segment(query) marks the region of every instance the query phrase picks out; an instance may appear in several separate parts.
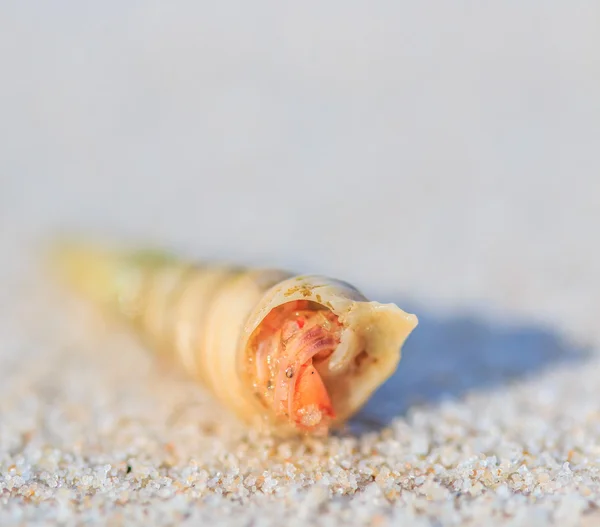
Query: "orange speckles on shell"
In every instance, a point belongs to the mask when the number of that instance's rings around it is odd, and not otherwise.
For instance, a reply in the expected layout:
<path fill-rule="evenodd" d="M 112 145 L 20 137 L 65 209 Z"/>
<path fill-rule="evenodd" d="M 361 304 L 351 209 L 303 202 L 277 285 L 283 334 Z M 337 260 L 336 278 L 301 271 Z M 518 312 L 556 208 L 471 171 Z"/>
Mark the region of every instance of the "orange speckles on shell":
<path fill-rule="evenodd" d="M 284 293 L 284 296 L 287 297 L 294 295 L 294 294 L 302 289 L 302 286 L 297 285 L 290 288 Z"/>
<path fill-rule="evenodd" d="M 301 285 L 295 285 L 287 289 L 283 294 L 285 297 L 289 297 L 296 294 L 296 293 L 300 293 L 304 298 L 309 298 L 307 297 L 313 296 L 313 290 L 324 286 L 320 284 L 313 285 L 303 284 Z M 322 302 L 321 296 L 317 294 L 316 297 L 317 302 Z M 299 278 L 302 279 L 302 277 Z"/>

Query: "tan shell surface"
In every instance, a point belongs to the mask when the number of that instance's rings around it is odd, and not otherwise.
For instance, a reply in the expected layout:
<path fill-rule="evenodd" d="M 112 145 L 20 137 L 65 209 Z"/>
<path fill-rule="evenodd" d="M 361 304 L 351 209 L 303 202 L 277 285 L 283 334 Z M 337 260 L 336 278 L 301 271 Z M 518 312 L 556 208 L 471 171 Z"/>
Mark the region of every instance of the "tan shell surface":
<path fill-rule="evenodd" d="M 271 310 L 283 304 L 297 300 L 306 300 L 318 303 L 334 313 L 343 326 L 341 341 L 328 362 L 325 380 L 340 424 L 361 407 L 376 388 L 392 374 L 400 359 L 400 347 L 417 323 L 416 317 L 406 313 L 393 304 L 385 305 L 368 301 L 360 292 L 347 283 L 321 276 L 293 276 L 284 271 L 265 269 L 248 269 L 216 265 L 195 265 L 155 253 L 130 253 L 122 254 L 77 247 L 61 254 L 63 267 L 71 283 L 93 300 L 128 320 L 154 351 L 169 356 L 202 382 L 222 403 L 247 422 L 261 421 L 285 433 L 295 432 L 289 423 L 276 420 L 259 401 L 247 373 L 247 347 L 251 336 Z M 358 352 L 365 350 L 368 360 L 361 367 L 347 369 Z"/>
<path fill-rule="evenodd" d="M 280 281 L 285 275 L 278 271 L 261 270 L 257 271 L 250 270 L 241 273 L 223 284 L 211 301 L 210 308 L 204 321 L 204 329 L 199 336 L 202 343 L 195 349 L 198 363 L 198 370 L 203 372 L 203 377 L 210 390 L 225 404 L 236 412 L 238 416 L 247 421 L 260 417 L 265 411 L 255 401 L 252 388 L 246 384 L 240 374 L 240 342 L 245 335 L 245 324 L 250 312 L 260 301 L 265 291 L 276 282 Z"/>

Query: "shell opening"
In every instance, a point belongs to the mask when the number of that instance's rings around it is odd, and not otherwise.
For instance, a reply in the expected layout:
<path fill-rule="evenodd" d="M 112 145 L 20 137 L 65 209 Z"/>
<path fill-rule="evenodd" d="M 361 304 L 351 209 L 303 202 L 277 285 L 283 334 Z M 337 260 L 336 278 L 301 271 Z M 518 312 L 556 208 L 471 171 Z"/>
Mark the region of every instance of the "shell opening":
<path fill-rule="evenodd" d="M 344 326 L 332 311 L 319 303 L 305 300 L 294 300 L 275 307 L 261 322 L 252 335 L 246 348 L 247 374 L 258 398 L 276 419 L 284 420 L 301 430 L 313 433 L 326 432 L 336 415 L 335 401 L 331 395 L 338 392 L 334 379 L 339 376 L 340 367 L 331 368 L 335 358 L 341 354 L 346 356 L 357 352 L 345 336 Z"/>

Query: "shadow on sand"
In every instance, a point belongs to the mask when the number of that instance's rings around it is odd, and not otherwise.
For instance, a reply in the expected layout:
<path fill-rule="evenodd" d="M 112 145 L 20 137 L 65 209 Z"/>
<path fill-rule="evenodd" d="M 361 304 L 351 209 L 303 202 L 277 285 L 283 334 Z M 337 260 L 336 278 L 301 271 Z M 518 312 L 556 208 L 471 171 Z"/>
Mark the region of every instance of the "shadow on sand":
<path fill-rule="evenodd" d="M 402 416 L 413 406 L 424 404 L 434 404 L 446 399 L 456 399 L 469 392 L 494 389 L 520 379 L 538 374 L 547 369 L 583 361 L 588 355 L 584 348 L 569 342 L 550 327 L 533 324 L 498 321 L 478 314 L 466 314 L 445 318 L 429 315 L 426 310 L 414 306 L 406 309 L 419 315 L 419 325 L 406 342 L 403 351 L 403 358 L 396 372 L 374 395 L 367 404 L 349 423 L 351 433 L 377 430 L 387 425 L 396 417 Z"/>

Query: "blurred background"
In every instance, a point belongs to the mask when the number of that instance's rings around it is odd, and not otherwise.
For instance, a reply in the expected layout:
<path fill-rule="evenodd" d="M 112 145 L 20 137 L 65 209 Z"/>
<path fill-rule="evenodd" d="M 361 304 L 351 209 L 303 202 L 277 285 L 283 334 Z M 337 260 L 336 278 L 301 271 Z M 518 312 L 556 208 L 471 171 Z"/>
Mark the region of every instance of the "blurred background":
<path fill-rule="evenodd" d="M 596 2 L 301 2 L 56 2 L 48 3 L 4 2 L 0 10 L 0 231 L 3 259 L 29 254 L 40 241 L 64 231 L 165 246 L 201 257 L 229 259 L 340 276 L 372 294 L 416 299 L 425 306 L 488 305 L 561 323 L 568 315 L 570 329 L 594 331 L 598 309 L 600 254 L 596 244 L 600 215 L 600 5 Z"/>

